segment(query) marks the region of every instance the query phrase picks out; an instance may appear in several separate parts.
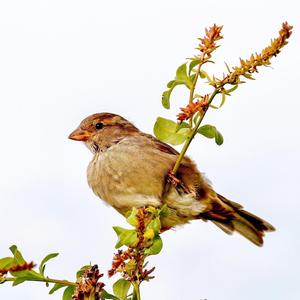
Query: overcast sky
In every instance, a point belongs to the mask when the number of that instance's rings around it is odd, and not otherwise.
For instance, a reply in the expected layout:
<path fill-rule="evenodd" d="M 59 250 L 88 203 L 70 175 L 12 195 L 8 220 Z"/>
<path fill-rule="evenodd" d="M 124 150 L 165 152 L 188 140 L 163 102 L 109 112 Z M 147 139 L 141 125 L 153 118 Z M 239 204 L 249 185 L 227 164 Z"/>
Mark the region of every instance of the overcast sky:
<path fill-rule="evenodd" d="M 28 260 L 40 261 L 48 252 L 60 252 L 60 256 L 48 265 L 47 274 L 52 277 L 73 279 L 78 268 L 90 262 L 97 263 L 105 274 L 110 266 L 116 240 L 111 227 L 115 225 L 126 226 L 123 218 L 94 195 L 87 185 L 86 168 L 92 156 L 84 146 L 67 139 L 68 134 L 89 114 L 104 111 L 122 114 L 142 130 L 151 133 L 156 116 L 173 117 L 186 99 L 186 93 L 180 89 L 175 93 L 171 111 L 165 111 L 160 104 L 161 94 L 167 82 L 173 78 L 176 68 L 195 52 L 198 37 L 203 35 L 204 28 L 214 23 L 224 25 L 222 45 L 215 54 L 217 64 L 208 71 L 218 74 L 225 70 L 224 61 L 231 65 L 238 63 L 238 57 L 246 57 L 267 45 L 272 37 L 276 37 L 282 22 L 288 21 L 295 26 L 290 43 L 273 61 L 272 68 L 261 69 L 256 79 L 240 87 L 219 111 L 208 112 L 206 122 L 215 124 L 223 134 L 225 142 L 220 148 L 210 140 L 200 138 L 192 143 L 189 153 L 220 194 L 242 204 L 249 210 L 271 222 L 278 230 L 266 236 L 264 248 L 257 248 L 237 234 L 229 237 L 212 224 L 199 221 L 163 235 L 164 247 L 160 256 L 150 258 L 150 266 L 156 266 L 155 279 L 142 287 L 143 300 L 159 299 L 228 300 L 300 299 L 299 282 L 300 227 L 299 222 L 299 61 L 299 10 L 296 1 L 175 1 L 69 1 L 61 0 L 19 1 L 9 0 L 0 3 L 0 120 L 1 132 L 0 179 L 1 222 L 0 257 L 9 255 L 8 246 L 17 243 Z M 49 297 L 45 285 L 37 283 L 26 284 L 11 288 L 8 283 L 0 286 L 0 299 L 21 299 L 26 300 L 61 299 L 60 293 Z"/>

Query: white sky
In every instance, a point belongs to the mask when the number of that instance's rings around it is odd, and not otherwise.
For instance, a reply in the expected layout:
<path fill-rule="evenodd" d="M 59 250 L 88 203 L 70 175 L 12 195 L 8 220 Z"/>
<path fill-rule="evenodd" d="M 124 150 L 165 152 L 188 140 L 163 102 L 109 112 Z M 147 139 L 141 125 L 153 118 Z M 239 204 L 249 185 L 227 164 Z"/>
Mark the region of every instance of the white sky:
<path fill-rule="evenodd" d="M 223 60 L 232 65 L 238 62 L 238 57 L 247 57 L 251 52 L 258 51 L 276 36 L 282 22 L 286 20 L 296 27 L 290 43 L 273 62 L 273 69 L 265 68 L 251 81 L 239 88 L 220 111 L 209 113 L 206 121 L 215 124 L 224 135 L 225 143 L 219 148 L 211 140 L 199 139 L 192 144 L 189 154 L 212 181 L 216 190 L 230 199 L 241 203 L 249 210 L 267 219 L 277 228 L 277 232 L 267 235 L 264 248 L 257 248 L 238 235 L 228 236 L 211 224 L 196 222 L 174 232 L 163 234 L 164 249 L 158 257 L 150 258 L 150 265 L 156 265 L 156 279 L 143 285 L 142 292 L 143 300 L 157 299 L 260 300 L 300 299 L 299 282 L 299 234 L 299 76 L 299 8 L 296 1 L 195 1 L 191 0 L 181 1 L 17 1 L 10 0 L 0 3 L 0 117 L 1 135 L 0 176 L 1 222 L 0 257 L 9 255 L 8 246 L 17 243 L 28 260 L 40 261 L 43 256 L 51 252 L 61 252 L 60 256 L 48 266 L 48 276 L 72 279 L 77 269 L 88 262 L 97 263 L 105 274 L 110 265 L 116 239 L 111 227 L 115 225 L 126 226 L 122 217 L 95 197 L 86 182 L 86 167 L 92 156 L 84 146 L 66 139 L 68 135 L 88 114 L 104 111 L 115 112 L 129 119 L 145 132 L 151 132 L 156 116 L 173 117 L 177 112 L 176 106 L 184 104 L 183 90 L 176 91 L 172 110 L 168 112 L 160 106 L 160 99 L 166 83 L 173 78 L 177 66 L 194 53 L 198 37 L 203 35 L 204 28 L 215 23 L 224 25 L 222 45 L 215 57 L 219 64 L 211 69 L 218 74 L 224 70 Z M 60 293 L 48 297 L 46 288 L 41 284 L 33 283 L 11 288 L 9 284 L 0 285 L 0 299 L 60 299 Z"/>

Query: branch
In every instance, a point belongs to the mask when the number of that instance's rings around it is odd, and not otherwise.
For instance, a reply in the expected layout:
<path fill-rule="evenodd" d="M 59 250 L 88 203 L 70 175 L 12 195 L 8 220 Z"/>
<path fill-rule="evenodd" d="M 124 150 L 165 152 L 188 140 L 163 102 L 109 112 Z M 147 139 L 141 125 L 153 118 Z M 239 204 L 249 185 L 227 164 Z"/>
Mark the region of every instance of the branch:
<path fill-rule="evenodd" d="M 207 111 L 209 106 L 215 97 L 218 93 L 219 92 L 219 88 L 216 88 L 212 94 L 210 96 L 208 101 L 208 105 L 206 109 L 205 109 L 203 113 L 199 118 L 191 133 L 187 138 L 181 151 L 172 170 L 172 173 L 175 175 L 177 172 L 183 159 L 186 152 L 190 145 L 190 144 L 197 133 L 198 130 L 202 122 Z"/>
<path fill-rule="evenodd" d="M 200 126 L 209 108 L 220 108 L 225 102 L 226 96 L 230 96 L 233 91 L 242 83 L 241 78 L 242 76 L 248 79 L 253 79 L 252 74 L 261 66 L 267 66 L 271 64 L 271 58 L 277 56 L 281 50 L 288 42 L 288 40 L 292 33 L 292 26 L 285 22 L 279 32 L 279 36 L 275 39 L 271 40 L 271 44 L 262 50 L 259 54 L 255 53 L 247 60 L 240 59 L 240 66 L 236 66 L 231 69 L 227 66 L 228 74 L 219 79 L 214 76 L 210 76 L 200 68 L 206 63 L 211 62 L 212 53 L 217 49 L 216 42 L 224 37 L 221 36 L 222 26 L 215 25 L 205 30 L 206 34 L 200 41 L 198 49 L 201 53 L 190 60 L 188 73 L 186 64 L 182 65 L 177 69 L 175 80 L 171 81 L 167 85 L 169 89 L 163 93 L 162 105 L 166 108 L 170 108 L 170 96 L 173 90 L 177 85 L 184 84 L 189 90 L 189 95 L 187 107 L 181 108 L 182 112 L 177 115 L 177 124 L 170 120 L 159 117 L 156 122 L 154 128 L 154 132 L 157 138 L 165 142 L 176 145 L 184 143 L 173 168 L 169 173 L 169 181 L 165 189 L 165 193 L 169 190 L 170 182 L 174 184 L 179 184 L 175 176 L 190 145 L 196 134 L 199 133 L 208 138 L 214 138 L 218 145 L 223 144 L 223 137 L 216 127 L 211 125 Z M 210 86 L 214 87 L 213 93 L 206 95 L 195 94 L 196 87 L 199 77 L 207 79 Z M 217 94 L 222 94 L 222 99 L 221 103 L 218 107 L 213 105 L 212 102 Z M 225 86 L 229 84 L 234 87 L 226 90 Z"/>
<path fill-rule="evenodd" d="M 60 284 L 66 286 L 76 286 L 76 282 L 71 282 L 67 280 L 62 280 L 50 278 L 47 277 L 45 278 L 26 279 L 26 281 L 35 281 L 49 283 L 53 283 Z M 0 282 L 11 281 L 15 282 L 18 277 L 0 277 Z"/>

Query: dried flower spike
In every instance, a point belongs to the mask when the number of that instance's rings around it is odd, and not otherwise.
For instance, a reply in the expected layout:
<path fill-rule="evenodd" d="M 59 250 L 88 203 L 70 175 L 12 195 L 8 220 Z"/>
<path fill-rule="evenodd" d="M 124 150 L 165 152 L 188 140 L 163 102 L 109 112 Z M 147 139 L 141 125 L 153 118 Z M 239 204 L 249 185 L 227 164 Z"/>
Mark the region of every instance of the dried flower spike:
<path fill-rule="evenodd" d="M 195 102 L 190 102 L 185 108 L 181 108 L 179 109 L 183 112 L 177 115 L 177 120 L 181 122 L 185 120 L 189 120 L 193 118 L 194 115 L 198 112 L 200 112 L 200 114 L 203 114 L 206 110 L 208 107 L 208 101 L 209 95 L 205 95 L 199 102 L 199 100 Z"/>
<path fill-rule="evenodd" d="M 28 270 L 32 270 L 36 265 L 32 262 L 29 263 L 25 262 L 25 263 L 17 265 L 14 265 L 8 268 L 4 269 L 0 269 L 0 277 L 1 277 L 9 272 L 16 272 Z"/>
<path fill-rule="evenodd" d="M 96 299 L 94 300 L 100 299 L 100 295 L 104 288 L 105 284 L 101 282 L 99 282 L 99 279 L 104 275 L 100 273 L 100 272 L 97 265 L 95 265 L 88 268 L 87 268 L 77 282 L 77 283 L 74 295 L 73 293 L 72 299 L 77 300 L 92 299 Z"/>
<path fill-rule="evenodd" d="M 276 39 L 272 40 L 270 45 L 262 50 L 259 54 L 256 53 L 251 55 L 251 57 L 247 60 L 240 59 L 240 66 L 233 67 L 233 71 L 232 71 L 226 76 L 221 80 L 216 80 L 216 84 L 212 84 L 217 88 L 219 88 L 223 86 L 228 83 L 233 85 L 241 83 L 240 76 L 243 76 L 249 79 L 255 79 L 251 75 L 252 73 L 257 72 L 257 67 L 262 66 L 267 66 L 271 64 L 270 59 L 280 53 L 281 48 L 285 46 L 288 42 L 287 40 L 291 35 L 293 26 L 291 26 L 286 22 L 284 22 L 279 32 L 279 36 Z"/>
<path fill-rule="evenodd" d="M 216 41 L 217 41 L 223 38 L 223 36 L 221 36 L 221 31 L 223 27 L 224 26 L 217 26 L 215 23 L 213 26 L 208 29 L 206 27 L 205 31 L 206 35 L 202 38 L 199 38 L 200 42 L 199 46 L 195 49 L 197 49 L 202 53 L 198 56 L 196 57 L 200 59 L 200 60 L 204 60 L 206 55 L 208 59 L 211 57 L 211 52 L 212 52 L 219 46 L 216 46 Z"/>
<path fill-rule="evenodd" d="M 154 278 L 148 275 L 154 271 L 154 268 L 147 270 L 145 267 L 145 259 L 147 255 L 145 251 L 149 249 L 149 239 L 147 235 L 150 232 L 154 234 L 151 229 L 148 228 L 149 224 L 154 220 L 153 217 L 158 218 L 153 211 L 151 214 L 151 208 L 138 208 L 135 213 L 135 228 L 137 236 L 137 242 L 134 246 L 130 246 L 125 250 L 120 250 L 114 255 L 111 269 L 108 272 L 109 277 L 110 277 L 117 273 L 121 273 L 124 280 L 130 281 L 133 285 L 137 284 L 139 286 L 141 282 Z"/>

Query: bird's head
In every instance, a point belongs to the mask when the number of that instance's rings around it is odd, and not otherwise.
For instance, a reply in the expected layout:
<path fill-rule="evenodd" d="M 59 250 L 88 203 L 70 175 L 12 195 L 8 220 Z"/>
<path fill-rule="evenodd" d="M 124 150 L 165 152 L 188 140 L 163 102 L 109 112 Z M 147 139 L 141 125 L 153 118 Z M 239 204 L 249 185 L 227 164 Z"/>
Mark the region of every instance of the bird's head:
<path fill-rule="evenodd" d="M 77 141 L 83 141 L 90 150 L 94 153 L 100 151 L 104 151 L 113 145 L 117 143 L 123 139 L 129 136 L 137 134 L 139 131 L 134 125 L 122 117 L 118 115 L 110 113 L 97 113 L 87 117 L 80 123 L 79 127 L 72 132 L 69 136 L 70 139 Z"/>

